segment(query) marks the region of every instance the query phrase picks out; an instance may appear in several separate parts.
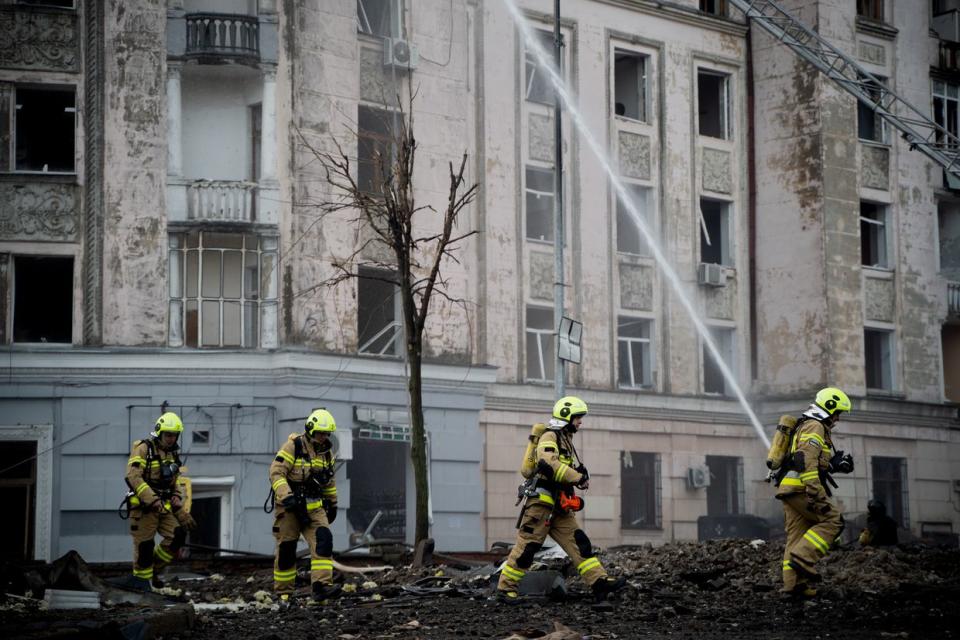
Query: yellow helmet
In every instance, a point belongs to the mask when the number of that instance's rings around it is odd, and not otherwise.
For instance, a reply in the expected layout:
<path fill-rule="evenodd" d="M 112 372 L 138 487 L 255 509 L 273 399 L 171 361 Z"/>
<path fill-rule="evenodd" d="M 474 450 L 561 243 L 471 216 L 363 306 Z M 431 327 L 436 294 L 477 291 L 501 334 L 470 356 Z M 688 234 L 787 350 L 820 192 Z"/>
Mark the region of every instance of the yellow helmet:
<path fill-rule="evenodd" d="M 588 413 L 588 408 L 585 402 L 579 398 L 572 396 L 566 396 L 556 402 L 553 409 L 553 417 L 568 422 L 578 415 L 584 415 Z"/>
<path fill-rule="evenodd" d="M 325 409 L 321 408 L 313 411 L 305 422 L 305 431 L 311 437 L 318 433 L 330 433 L 336 431 L 336 426 L 335 421 L 331 413 Z"/>
<path fill-rule="evenodd" d="M 184 429 L 182 422 L 178 415 L 172 412 L 167 412 L 158 417 L 155 427 L 155 432 L 158 436 L 162 433 L 174 433 L 178 435 L 182 433 Z"/>
<path fill-rule="evenodd" d="M 852 408 L 852 404 L 848 397 L 842 390 L 832 387 L 827 387 L 819 391 L 816 395 L 815 404 L 827 412 L 831 416 L 839 412 L 849 412 Z"/>

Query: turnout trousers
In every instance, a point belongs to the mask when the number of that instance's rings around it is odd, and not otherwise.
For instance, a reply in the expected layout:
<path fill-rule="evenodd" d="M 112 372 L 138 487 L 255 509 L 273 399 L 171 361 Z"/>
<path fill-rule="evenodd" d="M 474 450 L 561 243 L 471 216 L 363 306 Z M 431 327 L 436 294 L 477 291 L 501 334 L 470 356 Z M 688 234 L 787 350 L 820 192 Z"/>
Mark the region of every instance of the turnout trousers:
<path fill-rule="evenodd" d="M 281 594 L 293 592 L 296 578 L 296 551 L 301 534 L 309 546 L 311 557 L 311 583 L 333 584 L 333 572 L 332 551 L 333 541 L 325 511 L 318 507 L 310 508 L 314 505 L 320 505 L 320 501 L 307 504 L 309 523 L 301 525 L 294 513 L 278 505 L 272 530 L 276 541 L 274 569 L 274 591 Z"/>
<path fill-rule="evenodd" d="M 179 524 L 175 516 L 168 511 L 158 512 L 136 508 L 131 511 L 129 522 L 130 531 L 133 541 L 133 577 L 152 580 L 155 575 L 172 560 L 186 540 L 186 532 Z M 159 545 L 155 544 L 154 537 L 159 533 L 162 538 Z"/>
<path fill-rule="evenodd" d="M 806 587 L 807 583 L 817 580 L 819 576 L 815 565 L 820 558 L 826 555 L 843 528 L 841 513 L 832 501 L 821 503 L 830 506 L 826 513 L 816 513 L 809 508 L 806 493 L 797 493 L 781 497 L 784 508 L 786 540 L 782 566 L 783 592 L 792 592 Z"/>
<path fill-rule="evenodd" d="M 532 564 L 534 555 L 541 549 L 543 543 L 549 534 L 566 553 L 582 578 L 588 586 L 607 575 L 599 560 L 593 555 L 591 542 L 579 526 L 573 513 L 554 513 L 552 506 L 544 504 L 532 503 L 525 508 L 515 544 L 509 555 L 501 573 L 497 587 L 498 591 L 517 591 L 519 583 Z"/>

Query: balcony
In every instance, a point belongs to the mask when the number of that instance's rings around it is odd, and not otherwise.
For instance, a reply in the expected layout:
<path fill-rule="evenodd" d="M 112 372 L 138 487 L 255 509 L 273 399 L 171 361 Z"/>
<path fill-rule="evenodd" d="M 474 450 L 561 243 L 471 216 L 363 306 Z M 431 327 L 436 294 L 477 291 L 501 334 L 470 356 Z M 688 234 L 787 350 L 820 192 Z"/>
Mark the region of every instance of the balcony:
<path fill-rule="evenodd" d="M 185 56 L 192 58 L 226 58 L 256 60 L 260 58 L 259 26 L 257 17 L 244 15 L 205 13 L 194 13 L 185 15 L 186 25 L 186 39 Z"/>
<path fill-rule="evenodd" d="M 168 179 L 167 192 L 168 219 L 172 222 L 208 222 L 238 224 L 277 224 L 279 215 L 279 190 L 274 186 L 236 180 L 200 180 Z"/>

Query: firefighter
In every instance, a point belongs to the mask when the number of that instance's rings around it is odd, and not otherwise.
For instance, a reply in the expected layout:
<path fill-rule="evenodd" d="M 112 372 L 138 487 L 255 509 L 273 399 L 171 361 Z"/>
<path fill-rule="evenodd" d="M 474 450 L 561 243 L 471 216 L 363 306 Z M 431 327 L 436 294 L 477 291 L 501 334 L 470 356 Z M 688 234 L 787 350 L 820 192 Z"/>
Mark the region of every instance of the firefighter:
<path fill-rule="evenodd" d="M 536 447 L 537 468 L 518 522 L 518 533 L 516 542 L 503 566 L 497 587 L 496 597 L 500 602 L 513 603 L 520 601 L 518 586 L 547 536 L 551 536 L 566 553 L 582 578 L 591 589 L 597 601 L 605 600 L 607 596 L 625 585 L 625 578 L 616 579 L 610 578 L 593 552 L 592 543 L 578 524 L 574 513 L 583 508 L 583 499 L 575 495 L 574 487 L 585 491 L 589 485 L 589 475 L 574 447 L 572 437 L 580 427 L 588 409 L 586 403 L 577 397 L 569 396 L 560 399 L 554 406 L 552 416 Z"/>
<path fill-rule="evenodd" d="M 174 412 L 165 412 L 158 419 L 150 438 L 135 442 L 127 465 L 125 480 L 130 490 L 128 497 L 130 532 L 134 542 L 133 565 L 133 586 L 146 590 L 159 586 L 158 572 L 171 561 L 186 541 L 187 531 L 196 528 L 196 522 L 183 504 L 183 497 L 178 485 L 181 463 L 178 453 L 178 440 L 183 431 L 182 421 Z M 160 544 L 155 546 L 154 537 L 158 532 L 162 538 Z"/>
<path fill-rule="evenodd" d="M 843 530 L 843 519 L 837 506 L 830 498 L 824 483 L 827 473 L 834 469 L 831 465 L 833 447 L 831 432 L 843 413 L 851 410 L 852 405 L 847 395 L 838 388 L 829 387 L 820 390 L 816 395 L 814 403 L 803 413 L 798 423 L 791 442 L 789 470 L 782 480 L 776 497 L 782 501 L 785 519 L 786 542 L 782 562 L 783 594 L 811 597 L 817 593 L 814 584 L 821 579 L 816 569 L 816 562 L 827 553 Z M 844 468 L 853 471 L 852 457 L 843 454 Z"/>
<path fill-rule="evenodd" d="M 274 571 L 274 589 L 281 597 L 281 601 L 288 603 L 294 588 L 296 573 L 296 548 L 301 535 L 305 538 L 311 553 L 311 578 L 313 597 L 318 602 L 337 595 L 339 588 L 333 584 L 332 535 L 329 526 L 337 517 L 337 492 L 334 477 L 334 460 L 330 436 L 336 429 L 335 421 L 330 412 L 322 408 L 313 411 L 306 420 L 304 434 L 291 434 L 278 452 L 270 467 L 269 476 L 277 505 L 273 526 L 273 534 L 276 540 Z"/>
<path fill-rule="evenodd" d="M 861 532 L 858 539 L 862 546 L 886 546 L 898 544 L 898 534 L 896 521 L 886 514 L 886 508 L 882 501 L 874 499 L 869 501 L 868 506 L 867 526 Z"/>

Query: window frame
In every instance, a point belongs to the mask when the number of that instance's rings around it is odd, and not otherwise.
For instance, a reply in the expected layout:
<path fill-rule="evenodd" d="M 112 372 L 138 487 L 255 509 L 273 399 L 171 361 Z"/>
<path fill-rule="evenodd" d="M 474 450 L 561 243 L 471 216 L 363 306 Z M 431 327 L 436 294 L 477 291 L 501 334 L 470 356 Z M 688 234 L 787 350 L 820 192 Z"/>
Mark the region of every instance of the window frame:
<path fill-rule="evenodd" d="M 388 286 L 387 278 L 397 278 L 398 273 L 385 269 L 380 269 L 364 265 L 357 268 L 357 355 L 388 358 L 396 358 L 402 355 L 402 341 L 404 330 L 402 319 L 401 304 L 398 284 L 393 283 L 392 317 L 371 337 L 364 343 L 360 343 L 361 337 L 364 333 L 360 328 L 362 323 L 360 299 L 362 294 L 360 288 L 364 282 L 374 281 L 384 286 Z M 387 342 L 385 347 L 378 352 L 363 349 L 373 345 L 392 329 L 394 334 Z M 369 275 L 363 275 L 365 271 Z"/>
<path fill-rule="evenodd" d="M 704 13 L 721 17 L 729 17 L 727 0 L 700 0 L 699 5 L 699 10 Z M 711 9 L 707 5 L 711 2 L 715 4 L 715 8 Z"/>
<path fill-rule="evenodd" d="M 719 140 L 733 140 L 733 118 L 732 114 L 733 108 L 732 99 L 733 93 L 732 89 L 733 73 L 701 66 L 696 68 L 697 118 L 697 136 Z M 721 111 L 720 118 L 720 135 L 716 136 L 703 132 L 704 126 L 703 113 L 700 109 L 703 94 L 700 84 L 700 76 L 708 76 L 721 79 L 720 94 L 718 98 Z"/>
<path fill-rule="evenodd" d="M 555 186 L 549 192 L 530 188 L 530 173 L 550 174 L 551 182 L 555 185 L 556 175 L 555 168 L 551 165 L 546 165 L 533 161 L 527 161 L 524 165 L 523 179 L 524 205 L 524 238 L 529 241 L 553 244 L 555 239 L 554 218 L 554 210 L 556 205 L 555 194 Z M 531 235 L 531 208 L 528 201 L 531 196 L 539 200 L 543 198 L 549 199 L 550 205 L 544 227 L 548 231 L 545 235 L 537 237 Z"/>
<path fill-rule="evenodd" d="M 865 325 L 864 330 L 864 360 L 865 386 L 868 394 L 878 393 L 887 394 L 895 392 L 898 387 L 896 380 L 897 363 L 896 340 L 896 329 L 874 325 Z M 873 349 L 868 342 L 868 334 L 875 334 L 882 337 L 883 341 L 879 346 L 880 350 L 880 362 L 872 362 Z M 881 385 L 886 382 L 886 386 L 870 386 L 871 378 L 875 381 L 879 374 Z M 871 374 L 871 364 L 881 368 L 878 372 Z"/>
<path fill-rule="evenodd" d="M 731 395 L 732 391 L 718 364 L 714 362 L 705 341 L 701 337 L 701 356 L 702 360 L 701 373 L 702 390 L 705 395 L 712 395 L 726 397 Z M 709 325 L 708 329 L 722 356 L 728 356 L 729 360 L 725 358 L 725 363 L 735 378 L 737 377 L 736 327 L 724 325 Z M 714 373 L 713 369 L 724 387 L 720 391 L 708 389 L 708 373 Z"/>
<path fill-rule="evenodd" d="M 858 141 L 877 145 L 890 146 L 890 128 L 885 120 L 879 116 L 872 106 L 858 99 L 857 104 L 857 133 Z M 880 81 L 881 87 L 873 86 L 865 90 L 872 96 L 879 98 L 884 89 L 889 88 L 890 79 L 884 76 L 873 74 L 876 79 Z M 871 118 L 868 111 L 872 114 L 872 126 L 875 132 L 879 132 L 879 138 L 864 137 L 861 125 Z"/>
<path fill-rule="evenodd" d="M 904 457 L 880 456 L 871 456 L 870 460 L 871 474 L 871 493 L 875 499 L 879 499 L 884 502 L 887 515 L 896 521 L 899 527 L 909 530 L 910 526 L 908 459 Z M 878 471 L 884 467 L 896 468 L 896 478 L 881 475 Z M 891 505 L 887 495 L 896 495 L 896 502 Z M 882 490 L 878 491 L 878 484 L 882 487 L 889 487 L 886 491 Z M 897 485 L 899 485 L 899 491 L 892 491 Z"/>
<path fill-rule="evenodd" d="M 885 0 L 857 0 L 856 5 L 856 18 L 863 19 L 883 23 L 885 18 Z"/>
<path fill-rule="evenodd" d="M 277 282 L 278 274 L 279 237 L 242 230 L 179 229 L 170 231 L 168 245 L 168 291 L 169 301 L 168 346 L 174 348 L 205 350 L 230 349 L 253 350 L 269 349 L 277 347 L 276 326 L 278 307 Z M 225 297 L 224 287 L 226 274 L 224 254 L 230 252 L 240 252 L 239 297 Z M 219 252 L 219 296 L 204 296 L 204 253 Z M 224 344 L 224 307 L 227 303 L 238 304 L 240 309 L 238 329 L 240 344 Z M 218 344 L 204 344 L 204 302 L 218 304 Z M 204 246 L 204 235 L 231 235 L 241 237 L 241 248 L 211 246 Z M 256 290 L 248 297 L 248 259 L 250 253 L 256 254 Z M 256 325 L 255 344 L 247 344 L 247 308 L 252 304 Z M 191 252 L 196 252 L 196 284 L 195 295 L 190 295 L 191 284 L 188 280 Z M 188 316 L 194 304 L 196 315 L 196 343 L 190 344 Z M 250 237 L 257 238 L 257 247 L 253 249 L 246 247 Z M 193 233 L 197 234 L 196 246 L 190 246 L 188 239 Z"/>
<path fill-rule="evenodd" d="M 619 389 L 632 390 L 649 390 L 654 388 L 654 368 L 655 364 L 654 353 L 654 319 L 647 317 L 619 315 L 617 319 L 617 384 Z M 646 337 L 622 336 L 621 329 L 626 323 L 643 323 Z M 634 344 L 640 345 L 641 373 L 642 381 L 636 382 L 636 370 L 632 348 Z M 625 344 L 629 360 L 629 381 L 624 381 L 622 376 L 623 360 L 622 349 Z"/>
<path fill-rule="evenodd" d="M 733 231 L 733 202 L 709 197 L 701 196 L 698 202 L 699 239 L 698 252 L 699 263 L 718 264 L 725 267 L 732 268 L 736 266 L 734 246 L 734 239 L 736 235 Z M 720 206 L 720 262 L 707 261 L 704 256 L 704 244 L 709 236 L 707 217 L 704 212 L 704 203 Z M 711 237 L 708 246 L 712 247 L 715 240 Z"/>
<path fill-rule="evenodd" d="M 621 47 L 614 44 L 611 56 L 612 89 L 611 94 L 612 101 L 610 107 L 612 116 L 628 122 L 646 124 L 650 123 L 649 69 L 651 58 L 649 54 L 634 50 Z M 636 60 L 638 65 L 636 84 L 636 91 L 638 98 L 636 107 L 638 111 L 637 117 L 616 113 L 616 105 L 621 103 L 617 100 L 619 84 L 618 79 L 617 64 L 621 58 L 630 58 Z"/>
<path fill-rule="evenodd" d="M 960 136 L 960 85 L 939 79 L 932 79 L 931 90 L 931 114 L 933 121 L 955 137 Z M 936 137 L 937 142 L 943 142 L 943 136 L 938 131 Z M 957 146 L 952 143 L 951 148 Z M 951 105 L 953 113 L 951 117 Z"/>
<path fill-rule="evenodd" d="M 58 253 L 10 253 L 9 258 L 9 278 L 8 282 L 9 292 L 9 331 L 6 342 L 10 344 L 38 346 L 50 346 L 69 345 L 74 343 L 76 326 L 74 312 L 79 298 L 75 286 L 77 279 L 78 260 L 76 255 L 70 253 L 66 254 Z M 17 340 L 18 269 L 24 269 L 23 261 L 32 261 L 37 262 L 48 259 L 70 261 L 70 278 L 69 282 L 70 298 L 67 311 L 69 328 L 67 340 Z M 46 308 L 47 315 L 52 313 L 49 302 Z M 50 295 L 50 291 L 46 290 L 44 295 Z"/>
<path fill-rule="evenodd" d="M 524 71 L 521 75 L 523 82 L 522 96 L 524 102 L 551 107 L 555 105 L 555 92 L 547 74 L 543 74 L 547 95 L 542 99 L 538 96 L 531 97 L 531 90 L 535 83 L 539 86 L 540 81 L 537 76 L 541 68 L 536 56 L 524 41 L 522 50 Z M 549 46 L 542 43 L 545 53 L 550 54 L 550 62 L 554 62 L 553 53 L 555 46 L 553 29 L 547 30 L 541 26 L 531 25 L 530 29 L 536 36 L 547 42 Z M 566 64 L 564 48 L 561 48 L 560 69 L 556 70 L 560 78 L 565 81 L 565 72 Z M 561 29 L 561 43 L 565 40 L 563 31 Z"/>
<path fill-rule="evenodd" d="M 890 217 L 890 206 L 885 204 L 861 200 L 860 205 L 861 259 L 861 266 L 873 269 L 893 270 L 891 253 L 892 243 Z M 867 263 L 863 247 L 868 243 L 871 252 L 875 252 L 881 260 L 879 262 Z M 873 219 L 865 214 L 864 206 L 873 207 L 877 217 Z"/>
<path fill-rule="evenodd" d="M 620 529 L 627 531 L 659 531 L 663 529 L 662 501 L 662 461 L 660 452 L 652 452 L 621 450 L 620 455 Z M 631 468 L 637 466 L 634 456 L 641 456 L 651 467 L 650 475 L 636 474 L 636 479 L 640 484 L 646 480 L 652 482 L 650 487 L 640 487 L 645 494 L 644 499 L 649 501 L 648 511 L 644 514 L 639 514 L 647 517 L 652 516 L 652 522 L 640 525 L 635 522 L 628 522 L 628 496 L 626 491 L 633 478 L 624 473 L 627 456 L 629 456 Z"/>
<path fill-rule="evenodd" d="M 628 209 L 614 189 L 615 239 L 616 253 L 645 258 L 650 258 L 654 255 L 649 245 L 641 232 L 632 219 L 625 220 L 630 215 Z M 655 232 L 657 228 L 657 216 L 651 213 L 652 205 L 655 201 L 654 187 L 641 183 L 631 182 L 621 179 L 623 186 L 629 193 L 634 204 L 642 204 L 636 208 L 641 209 L 649 231 Z M 629 241 L 636 241 L 636 250 L 630 247 L 623 246 Z M 623 231 L 622 219 L 631 225 Z M 642 193 L 641 200 L 637 200 L 638 193 Z"/>
<path fill-rule="evenodd" d="M 45 83 L 11 82 L 9 86 L 9 102 L 6 108 L 0 111 L 9 110 L 9 123 L 0 123 L 0 133 L 4 125 L 9 125 L 9 145 L 5 153 L 0 153 L 0 157 L 8 156 L 7 167 L 0 167 L 0 172 L 6 172 L 23 175 L 37 175 L 76 176 L 78 172 L 78 127 L 79 123 L 77 103 L 77 86 L 73 84 L 61 83 Z M 64 110 L 73 114 L 71 166 L 70 170 L 48 170 L 19 168 L 17 156 L 18 140 L 18 116 L 20 109 L 18 105 L 17 95 L 21 90 L 54 92 L 61 93 L 71 93 L 73 97 L 73 106 Z"/>
<path fill-rule="evenodd" d="M 357 184 L 362 193 L 375 197 L 379 197 L 379 190 L 367 190 L 361 171 L 362 167 L 371 166 L 371 178 L 377 185 L 381 185 L 385 182 L 375 155 L 378 150 L 382 153 L 389 152 L 390 157 L 387 165 L 391 167 L 397 156 L 397 144 L 398 118 L 403 116 L 398 110 L 386 108 L 382 105 L 376 106 L 362 102 L 358 104 L 357 117 Z M 370 111 L 369 116 L 385 124 L 388 116 L 391 122 L 385 130 L 377 130 L 362 127 L 363 118 L 362 111 Z M 362 152 L 365 144 L 371 145 L 372 154 L 368 159 Z"/>
<path fill-rule="evenodd" d="M 548 383 L 553 381 L 556 374 L 556 339 L 557 329 L 553 325 L 553 308 L 527 304 L 525 308 L 524 329 L 524 381 L 532 383 Z M 532 377 L 530 369 L 531 354 L 529 350 L 531 345 L 531 338 L 535 339 L 537 346 L 537 359 L 539 363 L 540 373 L 544 377 Z M 531 312 L 545 314 L 544 318 L 549 317 L 548 328 L 531 326 Z"/>
<path fill-rule="evenodd" d="M 370 24 L 369 15 L 366 10 L 362 5 L 366 2 L 375 2 L 378 0 L 357 0 L 357 33 L 359 34 L 387 39 L 402 39 L 404 32 L 404 0 L 384 0 L 389 6 L 389 15 L 387 19 L 389 33 L 378 33 L 374 32 Z M 366 29 L 363 22 L 365 16 L 366 22 Z M 364 17 L 360 15 L 362 9 Z"/>

